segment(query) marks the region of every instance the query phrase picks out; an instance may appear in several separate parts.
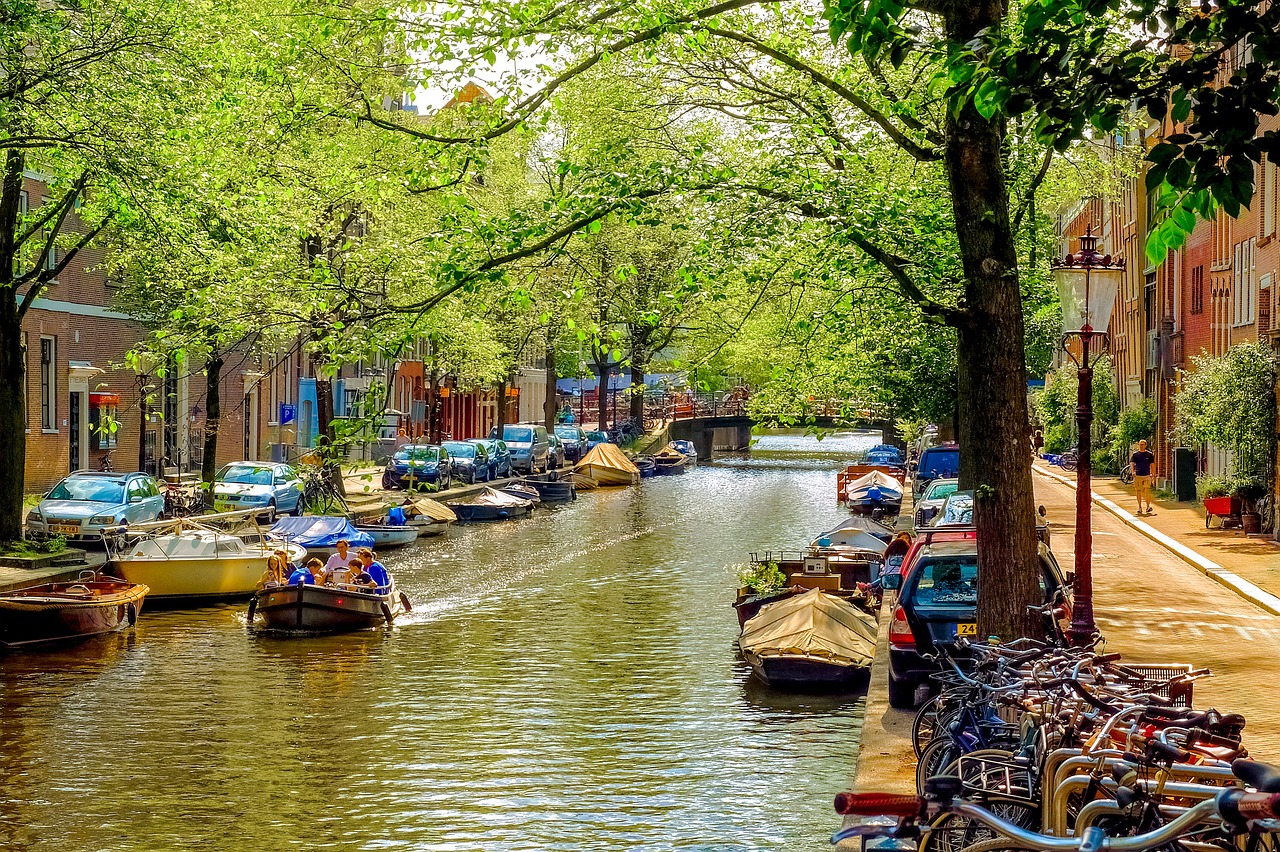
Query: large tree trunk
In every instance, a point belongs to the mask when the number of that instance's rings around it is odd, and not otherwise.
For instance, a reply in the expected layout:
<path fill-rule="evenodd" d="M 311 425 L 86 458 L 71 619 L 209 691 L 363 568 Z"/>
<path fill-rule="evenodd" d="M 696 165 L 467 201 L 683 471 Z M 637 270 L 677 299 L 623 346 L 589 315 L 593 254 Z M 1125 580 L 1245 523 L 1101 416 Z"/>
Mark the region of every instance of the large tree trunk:
<path fill-rule="evenodd" d="M 980 634 L 1008 639 L 1044 634 L 1042 617 L 1028 613 L 1027 606 L 1041 604 L 1034 507 L 1027 436 L 1028 421 L 1022 306 L 1002 150 L 1005 128 L 1002 121 L 987 121 L 969 104 L 958 113 L 946 113 L 946 162 L 965 277 L 965 296 L 970 318 L 958 328 L 958 401 L 961 487 L 975 490 L 974 520 L 978 537 L 980 590 L 977 617 Z M 1005 12 L 997 0 L 945 5 L 948 38 L 964 44 L 985 28 L 1000 26 Z"/>
<path fill-rule="evenodd" d="M 224 362 L 221 354 L 214 354 L 206 364 L 206 417 L 204 427 L 204 434 L 201 479 L 206 485 L 211 485 L 217 470 L 217 450 L 221 411 L 220 391 L 221 373 Z"/>
<path fill-rule="evenodd" d="M 440 443 L 439 433 L 442 404 L 440 396 L 440 383 L 439 370 L 433 366 L 429 376 L 429 393 L 426 416 L 426 434 L 430 443 Z"/>
<path fill-rule="evenodd" d="M 503 435 L 504 428 L 507 423 L 506 393 L 508 384 L 504 378 L 497 383 L 496 400 L 496 426 L 499 436 Z"/>
<path fill-rule="evenodd" d="M 25 440 L 27 423 L 24 378 L 24 352 L 21 324 L 16 302 L 12 294 L 6 292 L 0 300 L 0 543 L 22 539 L 23 517 L 23 497 L 25 478 Z"/>
<path fill-rule="evenodd" d="M 638 428 L 643 428 L 644 418 L 644 386 L 645 371 L 642 365 L 638 365 L 633 361 L 630 370 L 631 383 L 629 401 L 629 416 Z"/>
<path fill-rule="evenodd" d="M 317 434 L 315 448 L 321 461 L 323 473 L 326 479 L 338 494 L 345 496 L 345 489 L 338 456 L 339 449 L 336 445 L 336 433 L 334 419 L 333 383 L 323 364 L 313 354 L 312 359 L 312 372 L 315 376 L 316 398 Z"/>
<path fill-rule="evenodd" d="M 595 366 L 598 380 L 598 389 L 597 412 L 598 418 L 597 429 L 606 430 L 608 403 L 608 387 L 609 367 L 607 362 L 597 362 Z"/>
<path fill-rule="evenodd" d="M 557 374 L 553 335 L 549 328 L 547 336 L 546 355 L 546 390 L 544 402 L 544 425 L 549 431 L 554 429 L 558 411 L 556 382 L 557 384 Z"/>

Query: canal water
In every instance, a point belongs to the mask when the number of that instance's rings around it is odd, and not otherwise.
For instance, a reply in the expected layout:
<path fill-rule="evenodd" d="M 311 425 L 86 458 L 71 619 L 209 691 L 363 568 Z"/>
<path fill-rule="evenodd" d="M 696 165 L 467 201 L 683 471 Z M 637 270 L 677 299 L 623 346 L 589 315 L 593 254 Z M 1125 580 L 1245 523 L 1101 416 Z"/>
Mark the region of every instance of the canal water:
<path fill-rule="evenodd" d="M 735 649 L 734 568 L 753 549 L 799 547 L 843 517 L 834 498 L 834 468 L 879 436 L 844 433 L 821 441 L 789 433 L 763 435 L 748 460 L 726 459 L 683 476 L 645 480 L 640 487 L 587 492 L 577 502 L 505 524 L 467 527 L 386 555 L 416 610 L 389 630 L 310 639 L 269 638 L 246 627 L 243 605 L 144 614 L 135 630 L 59 651 L 0 656 L 0 848 L 40 850 L 315 849 L 392 850 L 821 850 L 838 824 L 830 800 L 853 776 L 861 696 L 804 697 L 771 691 L 754 681 Z"/>

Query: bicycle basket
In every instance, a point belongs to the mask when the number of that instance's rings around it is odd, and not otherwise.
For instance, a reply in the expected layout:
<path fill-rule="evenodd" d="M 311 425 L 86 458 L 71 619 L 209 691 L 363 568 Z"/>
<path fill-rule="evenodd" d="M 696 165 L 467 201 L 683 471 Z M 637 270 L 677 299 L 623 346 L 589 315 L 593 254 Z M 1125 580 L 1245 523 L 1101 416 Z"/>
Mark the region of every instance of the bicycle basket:
<path fill-rule="evenodd" d="M 957 760 L 958 774 L 966 790 L 970 795 L 980 792 L 1018 799 L 1038 804 L 1040 798 L 1033 794 L 1033 780 L 1030 763 L 1010 758 L 1004 758 L 975 755 L 963 755 Z"/>
<path fill-rule="evenodd" d="M 1121 681 L 1140 691 L 1147 691 L 1162 698 L 1169 700 L 1172 706 L 1187 708 L 1192 707 L 1194 682 L 1190 681 L 1169 684 L 1170 679 L 1195 671 L 1196 666 L 1180 664 L 1125 663 L 1114 666 L 1114 673 Z"/>

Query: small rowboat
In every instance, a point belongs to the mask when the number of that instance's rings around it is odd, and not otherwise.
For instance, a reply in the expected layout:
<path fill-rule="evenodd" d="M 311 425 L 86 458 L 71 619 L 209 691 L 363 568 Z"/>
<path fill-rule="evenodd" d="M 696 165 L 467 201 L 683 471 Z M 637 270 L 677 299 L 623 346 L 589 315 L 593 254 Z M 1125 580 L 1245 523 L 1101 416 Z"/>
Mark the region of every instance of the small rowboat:
<path fill-rule="evenodd" d="M 451 503 L 447 504 L 461 522 L 486 521 L 495 521 L 522 517 L 528 514 L 533 507 L 533 502 L 487 487 L 482 494 L 470 503 Z"/>
<path fill-rule="evenodd" d="M 554 481 L 536 477 L 526 477 L 519 482 L 536 490 L 542 502 L 546 503 L 557 502 L 567 502 L 576 499 L 577 493 L 577 487 L 574 483 L 567 480 Z"/>
<path fill-rule="evenodd" d="M 0 597 L 0 648 L 15 649 L 86 638 L 122 629 L 135 623 L 149 588 L 112 577 L 42 584 L 6 593 Z"/>
<path fill-rule="evenodd" d="M 375 550 L 403 546 L 416 540 L 419 535 L 419 528 L 407 525 L 372 525 L 358 524 L 355 529 L 372 536 Z"/>
<path fill-rule="evenodd" d="M 412 610 L 407 596 L 399 592 L 393 581 L 387 594 L 378 594 L 374 589 L 358 586 L 301 584 L 292 586 L 269 584 L 259 590 L 249 604 L 248 621 L 252 624 L 259 615 L 264 629 L 289 632 L 347 632 L 391 624 L 398 614 Z"/>
<path fill-rule="evenodd" d="M 688 459 L 685 455 L 670 447 L 666 447 L 653 456 L 653 460 L 656 466 L 656 474 L 661 475 L 672 475 L 685 473 L 688 463 Z"/>

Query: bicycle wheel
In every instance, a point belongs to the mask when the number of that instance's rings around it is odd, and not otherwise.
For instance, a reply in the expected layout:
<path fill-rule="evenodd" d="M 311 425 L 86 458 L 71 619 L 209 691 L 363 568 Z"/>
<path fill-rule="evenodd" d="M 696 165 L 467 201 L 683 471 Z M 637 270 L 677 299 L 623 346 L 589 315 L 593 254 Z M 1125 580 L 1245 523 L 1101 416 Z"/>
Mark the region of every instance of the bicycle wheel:
<path fill-rule="evenodd" d="M 923 751 L 919 759 L 916 769 L 916 780 L 917 792 L 922 795 L 926 781 L 930 778 L 943 773 L 944 769 L 957 759 L 963 752 L 962 747 L 949 736 L 945 736 L 930 743 Z"/>
<path fill-rule="evenodd" d="M 947 713 L 946 708 L 947 700 L 943 694 L 939 694 L 926 701 L 918 710 L 913 721 L 911 735 L 914 754 L 918 760 L 924 750 L 933 740 L 939 728 L 939 718 Z"/>
<path fill-rule="evenodd" d="M 1037 852 L 1041 848 L 1033 844 L 1025 844 L 1012 838 L 1001 836 L 996 836 L 992 838 L 978 841 L 964 848 L 961 852 Z"/>
<path fill-rule="evenodd" d="M 924 834 L 919 845 L 919 852 L 963 852 L 980 842 L 1000 839 L 995 830 L 984 824 L 959 815 L 943 813 L 930 824 L 930 831 Z M 1036 831 L 1040 829 L 1040 813 L 1037 807 L 1029 803 L 1001 800 L 986 800 L 982 805 L 994 814 L 1025 829 Z"/>
<path fill-rule="evenodd" d="M 1033 800 L 1033 781 L 1030 768 L 1013 764 L 1013 751 L 999 748 L 977 749 L 950 763 L 941 773 L 962 778 L 965 786 L 965 796 L 978 802 L 998 816 L 1026 829 L 1037 831 L 1041 828 L 1040 808 Z M 956 814 L 942 814 L 931 823 L 932 830 L 922 838 L 919 852 L 958 852 L 980 841 L 996 837 L 996 832 L 984 824 Z"/>

